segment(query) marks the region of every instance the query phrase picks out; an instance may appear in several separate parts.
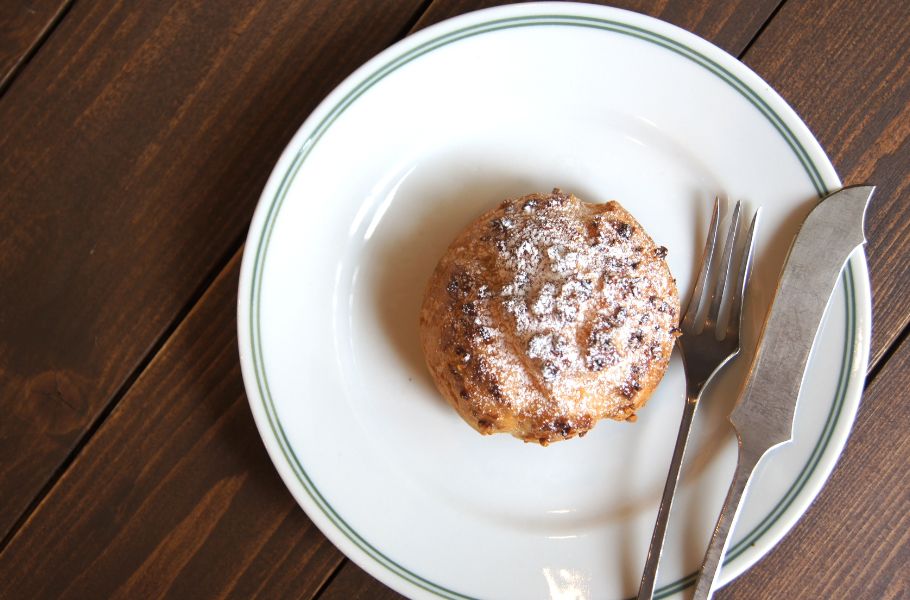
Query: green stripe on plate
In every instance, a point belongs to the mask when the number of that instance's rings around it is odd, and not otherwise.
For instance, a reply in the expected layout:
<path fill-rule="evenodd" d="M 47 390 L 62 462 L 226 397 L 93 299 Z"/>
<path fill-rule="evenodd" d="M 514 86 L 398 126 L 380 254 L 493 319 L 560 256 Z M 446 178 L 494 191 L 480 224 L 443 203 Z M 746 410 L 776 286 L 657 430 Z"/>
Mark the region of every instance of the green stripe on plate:
<path fill-rule="evenodd" d="M 565 15 L 539 15 L 499 19 L 462 28 L 426 41 L 379 67 L 343 97 L 318 124 L 302 145 L 283 177 L 267 211 L 262 233 L 256 246 L 252 277 L 249 322 L 256 384 L 271 429 L 285 458 L 311 500 L 347 539 L 378 564 L 414 586 L 444 598 L 464 600 L 470 597 L 432 582 L 391 559 L 357 533 L 334 509 L 315 486 L 292 448 L 276 411 L 269 387 L 261 340 L 260 317 L 260 299 L 264 266 L 273 228 L 288 191 L 305 160 L 324 134 L 347 108 L 383 78 L 405 65 L 436 49 L 470 37 L 507 29 L 523 27 L 556 26 L 591 28 L 629 36 L 655 44 L 690 60 L 713 73 L 737 91 L 761 113 L 779 133 L 795 154 L 819 196 L 828 193 L 819 170 L 797 138 L 782 119 L 756 92 L 723 66 L 680 42 L 646 29 L 613 20 Z M 847 302 L 847 335 L 836 394 L 824 428 L 805 466 L 787 492 L 763 520 L 729 551 L 725 564 L 733 560 L 767 533 L 800 493 L 815 470 L 830 441 L 835 425 L 841 414 L 849 378 L 850 351 L 855 337 L 855 295 L 852 268 L 848 266 L 844 274 L 845 291 Z M 696 572 L 657 589 L 656 598 L 666 598 L 694 584 Z"/>

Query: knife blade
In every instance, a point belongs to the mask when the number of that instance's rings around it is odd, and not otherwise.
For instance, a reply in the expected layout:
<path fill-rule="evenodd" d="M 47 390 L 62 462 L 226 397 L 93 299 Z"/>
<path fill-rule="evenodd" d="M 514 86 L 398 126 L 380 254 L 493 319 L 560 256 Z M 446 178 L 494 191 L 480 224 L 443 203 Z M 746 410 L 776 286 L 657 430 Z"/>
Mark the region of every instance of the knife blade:
<path fill-rule="evenodd" d="M 737 467 L 697 580 L 694 598 L 698 600 L 710 598 L 740 503 L 756 465 L 769 450 L 791 441 L 795 408 L 812 347 L 830 297 L 842 270 L 851 253 L 866 242 L 863 228 L 866 209 L 874 190 L 874 186 L 851 186 L 826 196 L 810 213 L 801 226 L 790 249 L 769 314 L 764 324 L 758 347 L 738 401 L 729 417 L 737 435 L 739 449 Z"/>

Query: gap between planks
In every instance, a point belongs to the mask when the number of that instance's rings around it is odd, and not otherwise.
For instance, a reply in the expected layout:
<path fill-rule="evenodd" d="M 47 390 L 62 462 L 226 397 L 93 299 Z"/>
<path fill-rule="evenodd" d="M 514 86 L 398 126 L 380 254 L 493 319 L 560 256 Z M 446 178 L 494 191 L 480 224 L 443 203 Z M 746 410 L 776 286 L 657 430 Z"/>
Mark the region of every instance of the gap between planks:
<path fill-rule="evenodd" d="M 236 255 L 242 251 L 248 233 L 244 231 L 232 241 L 227 249 L 215 262 L 185 303 L 175 314 L 173 318 L 112 396 L 106 405 L 77 441 L 73 448 L 52 474 L 0 542 L 0 555 L 4 551 L 72 464 L 95 434 L 99 430 L 116 407 L 193 309 L 204 297 L 212 284 Z M 0 98 L 53 33 L 76 1 L 68 0 L 34 43 L 0 84 Z M 424 0 L 393 38 L 392 45 L 409 35 L 434 0 Z M 326 579 L 331 580 L 338 571 L 339 565 Z"/>
<path fill-rule="evenodd" d="M 20 56 L 3 76 L 0 80 L 0 100 L 18 76 L 27 66 L 32 59 L 63 20 L 68 13 L 76 0 L 65 0 L 31 44 Z"/>
<path fill-rule="evenodd" d="M 78 456 L 88 442 L 100 428 L 114 409 L 166 343 L 186 317 L 204 296 L 212 283 L 242 248 L 246 232 L 234 240 L 202 280 L 194 292 L 154 343 L 137 366 L 124 381 L 98 416 L 26 509 L 0 543 L 0 554 L 47 495 L 51 492 L 63 474 Z M 31 46 L 22 56 L 0 83 L 0 99 L 24 70 L 64 19 L 76 0 L 69 0 L 64 4 Z M 864 388 L 868 387 L 910 333 L 909 323 L 874 363 L 870 364 Z M 435 0 L 425 0 L 394 38 L 394 43 L 410 34 Z M 761 36 L 787 1 L 781 0 L 758 29 L 737 57 L 741 59 Z M 349 560 L 345 557 L 327 577 L 314 596 L 319 599 Z"/>

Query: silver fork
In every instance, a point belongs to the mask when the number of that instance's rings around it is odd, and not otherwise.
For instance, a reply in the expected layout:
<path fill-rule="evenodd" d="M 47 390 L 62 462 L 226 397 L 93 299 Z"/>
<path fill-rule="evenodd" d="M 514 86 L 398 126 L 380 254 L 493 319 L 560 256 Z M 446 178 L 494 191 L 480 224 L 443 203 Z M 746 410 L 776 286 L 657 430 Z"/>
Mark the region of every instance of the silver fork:
<path fill-rule="evenodd" d="M 731 218 L 720 264 L 712 269 L 717 257 L 718 239 L 719 201 L 716 198 L 700 269 L 694 290 L 685 310 L 681 325 L 682 334 L 677 340 L 682 355 L 686 379 L 686 400 L 676 444 L 651 541 L 638 595 L 639 600 L 653 598 L 659 561 L 662 553 L 670 512 L 693 419 L 702 391 L 720 369 L 740 352 L 739 336 L 744 295 L 749 276 L 754 245 L 754 238 L 760 210 L 753 217 L 735 275 L 735 284 L 730 285 L 734 251 L 740 221 L 741 203 L 737 202 Z M 725 327 L 720 325 L 724 306 L 728 307 Z M 713 292 L 706 294 L 707 290 L 713 272 Z"/>

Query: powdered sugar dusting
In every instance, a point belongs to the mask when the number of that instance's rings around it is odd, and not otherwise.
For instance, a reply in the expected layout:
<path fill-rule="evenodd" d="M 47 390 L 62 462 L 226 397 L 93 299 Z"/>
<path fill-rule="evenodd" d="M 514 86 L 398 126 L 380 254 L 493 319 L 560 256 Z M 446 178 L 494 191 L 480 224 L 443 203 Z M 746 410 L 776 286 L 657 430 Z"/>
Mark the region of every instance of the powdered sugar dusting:
<path fill-rule="evenodd" d="M 479 404 L 471 410 L 475 417 L 494 428 L 496 416 L 505 408 L 521 418 L 529 419 L 541 433 L 540 442 L 557 434 L 566 437 L 587 431 L 603 414 L 632 414 L 635 396 L 653 363 L 666 363 L 665 348 L 670 348 L 677 317 L 675 290 L 663 259 L 667 249 L 656 246 L 641 230 L 626 223 L 617 204 L 588 205 L 556 189 L 549 195 L 535 195 L 505 202 L 487 224 L 480 240 L 491 249 L 483 263 L 454 273 L 447 289 L 453 301 L 452 312 L 461 312 L 451 338 L 466 337 L 477 351 L 454 348 L 463 364 L 452 370 L 467 397 Z"/>

